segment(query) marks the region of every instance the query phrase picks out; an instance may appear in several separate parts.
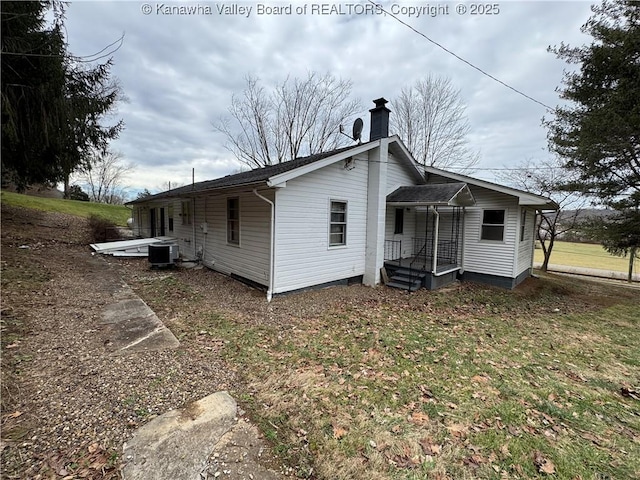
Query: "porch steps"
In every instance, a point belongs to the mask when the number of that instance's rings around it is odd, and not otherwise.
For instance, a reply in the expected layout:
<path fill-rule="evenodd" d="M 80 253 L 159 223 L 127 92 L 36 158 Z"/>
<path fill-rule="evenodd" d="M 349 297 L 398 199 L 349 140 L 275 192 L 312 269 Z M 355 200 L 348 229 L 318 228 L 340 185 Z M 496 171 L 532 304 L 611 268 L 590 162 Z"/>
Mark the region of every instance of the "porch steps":
<path fill-rule="evenodd" d="M 386 286 L 407 290 L 411 292 L 415 291 L 421 288 L 423 284 L 423 280 L 427 274 L 417 271 L 411 271 L 408 269 L 401 268 L 394 271 L 393 275 L 390 278 L 391 281 Z"/>

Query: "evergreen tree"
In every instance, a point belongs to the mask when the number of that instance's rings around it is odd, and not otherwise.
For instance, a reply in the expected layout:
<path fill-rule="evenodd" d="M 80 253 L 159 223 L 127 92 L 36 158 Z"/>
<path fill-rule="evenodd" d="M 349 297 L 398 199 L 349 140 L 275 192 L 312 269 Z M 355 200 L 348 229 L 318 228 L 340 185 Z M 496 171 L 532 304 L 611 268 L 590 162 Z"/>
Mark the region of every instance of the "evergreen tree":
<path fill-rule="evenodd" d="M 92 67 L 86 67 L 68 52 L 63 33 L 64 5 L 56 1 L 3 1 L 1 5 L 2 65 L 2 170 L 10 175 L 20 189 L 31 183 L 64 181 L 67 188 L 69 174 L 78 169 L 88 168 L 88 152 L 92 149 L 105 150 L 109 140 L 116 138 L 122 128 L 122 122 L 106 127 L 101 124 L 105 114 L 112 110 L 120 95 L 120 88 L 109 76 L 111 61 Z M 54 20 L 50 26 L 44 18 L 51 8 Z"/>
<path fill-rule="evenodd" d="M 600 239 L 611 253 L 630 255 L 630 266 L 640 246 L 639 235 L 626 235 L 638 226 L 637 219 L 640 206 L 640 2 L 625 0 L 604 0 L 601 5 L 592 7 L 593 15 L 581 29 L 594 38 L 590 44 L 574 48 L 564 44 L 549 50 L 568 63 L 580 65 L 576 71 L 564 72 L 564 87 L 560 89 L 561 98 L 569 101 L 569 105 L 556 107 L 554 119 L 545 122 L 549 129 L 549 148 L 564 158 L 566 167 L 577 174 L 577 180 L 564 186 L 591 196 L 603 205 L 617 209 L 618 213 L 606 228 L 599 229 Z"/>

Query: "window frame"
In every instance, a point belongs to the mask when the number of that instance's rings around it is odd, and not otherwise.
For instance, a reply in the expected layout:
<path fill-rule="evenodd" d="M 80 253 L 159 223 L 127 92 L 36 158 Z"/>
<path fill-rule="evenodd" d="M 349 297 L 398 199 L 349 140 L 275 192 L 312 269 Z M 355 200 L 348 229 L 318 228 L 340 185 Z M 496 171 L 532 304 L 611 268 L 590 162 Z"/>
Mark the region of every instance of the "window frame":
<path fill-rule="evenodd" d="M 173 233 L 174 229 L 174 206 L 171 202 L 171 204 L 167 205 L 168 226 L 168 231 Z"/>
<path fill-rule="evenodd" d="M 482 215 L 480 233 L 480 240 L 487 242 L 504 242 L 505 235 L 505 231 L 507 215 L 507 209 L 482 209 Z M 488 222 L 485 215 L 489 212 L 502 212 L 502 223 Z M 487 233 L 497 228 L 501 228 L 501 233 L 500 238 L 486 238 L 489 237 Z"/>
<path fill-rule="evenodd" d="M 227 244 L 234 246 L 240 246 L 240 197 L 228 197 L 226 200 L 226 222 Z M 235 218 L 231 218 L 231 212 L 236 211 Z M 236 205 L 235 208 L 231 206 L 234 201 Z"/>
<path fill-rule="evenodd" d="M 527 210 L 523 208 L 522 211 L 521 215 L 520 234 L 520 242 L 523 242 L 525 239 L 526 222 L 527 216 Z"/>
<path fill-rule="evenodd" d="M 182 221 L 182 225 L 192 225 L 192 202 L 189 200 L 182 200 L 181 203 L 181 214 L 180 214 Z"/>
<path fill-rule="evenodd" d="M 332 249 L 337 248 L 343 248 L 347 246 L 348 216 L 348 204 L 347 200 L 331 199 L 329 201 L 328 230 L 328 248 Z M 332 218 L 334 213 L 344 215 L 344 221 L 336 221 Z M 339 243 L 332 242 L 332 235 L 342 235 L 342 241 Z M 344 205 L 344 210 L 334 210 L 334 204 Z M 342 226 L 342 232 L 332 232 L 334 226 Z"/>
<path fill-rule="evenodd" d="M 395 208 L 394 231 L 394 235 L 402 235 L 404 230 L 404 208 L 400 207 Z"/>

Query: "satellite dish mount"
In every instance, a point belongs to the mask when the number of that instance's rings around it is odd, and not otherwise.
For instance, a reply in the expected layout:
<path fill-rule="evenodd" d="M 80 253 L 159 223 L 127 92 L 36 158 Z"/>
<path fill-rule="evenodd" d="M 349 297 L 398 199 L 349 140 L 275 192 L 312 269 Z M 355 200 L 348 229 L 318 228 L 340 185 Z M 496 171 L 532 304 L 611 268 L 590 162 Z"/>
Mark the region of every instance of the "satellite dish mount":
<path fill-rule="evenodd" d="M 344 127 L 340 124 L 340 133 L 350 138 L 355 141 L 359 144 L 361 144 L 361 136 L 364 124 L 362 118 L 357 118 L 354 122 L 352 129 L 352 135 L 350 136 L 344 132 Z"/>

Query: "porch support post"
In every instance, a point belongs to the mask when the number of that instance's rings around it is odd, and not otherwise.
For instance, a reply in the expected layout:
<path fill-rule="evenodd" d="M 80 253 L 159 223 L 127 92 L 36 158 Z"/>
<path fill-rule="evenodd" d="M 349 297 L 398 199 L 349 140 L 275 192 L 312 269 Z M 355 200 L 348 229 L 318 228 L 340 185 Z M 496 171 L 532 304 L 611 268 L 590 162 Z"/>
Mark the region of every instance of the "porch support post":
<path fill-rule="evenodd" d="M 384 251 L 386 208 L 388 147 L 389 138 L 382 138 L 378 147 L 369 152 L 368 175 L 367 213 L 366 228 L 365 267 L 363 283 L 369 286 L 375 286 L 379 284 L 381 279 L 380 270 L 384 263 Z"/>
<path fill-rule="evenodd" d="M 435 207 L 431 207 L 434 213 L 434 228 L 433 241 L 434 243 L 433 248 L 432 269 L 432 273 L 435 274 L 437 273 L 437 267 L 438 245 L 439 218 L 439 213 Z"/>

